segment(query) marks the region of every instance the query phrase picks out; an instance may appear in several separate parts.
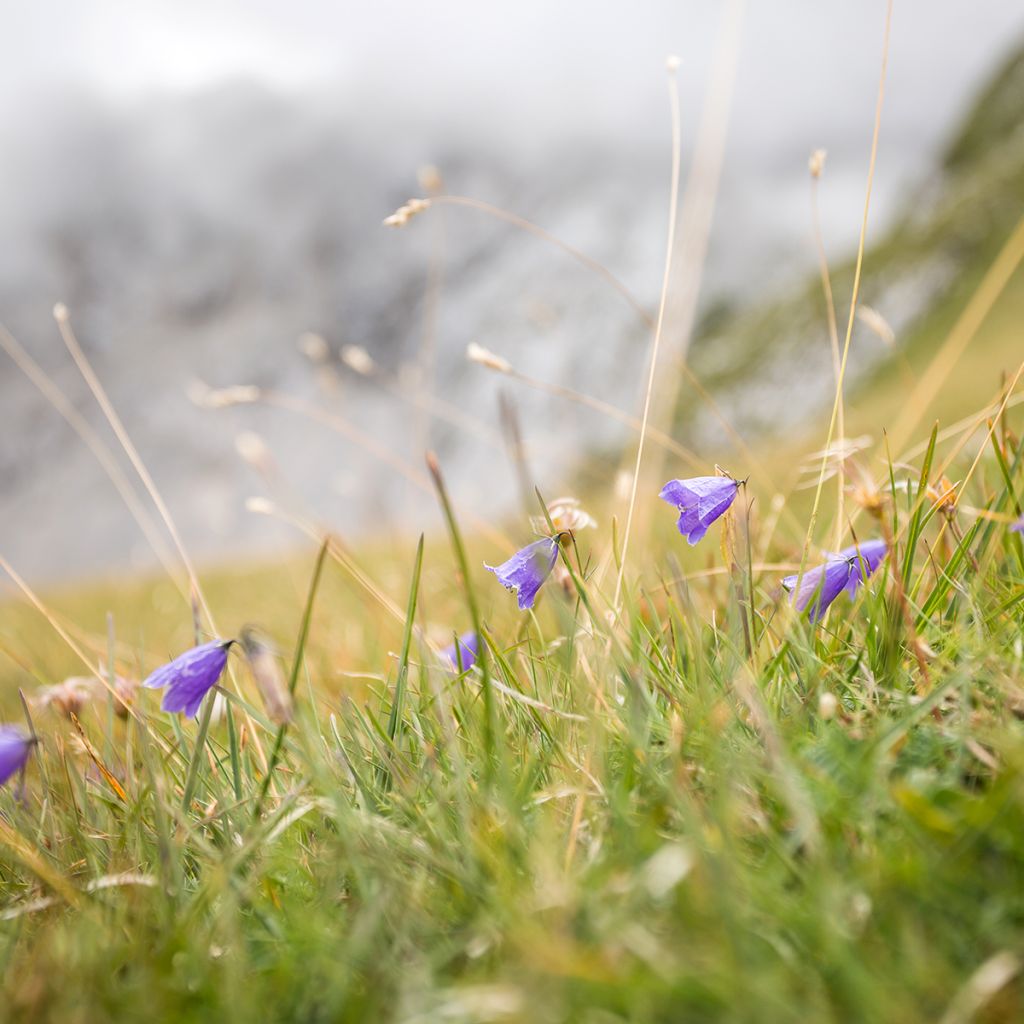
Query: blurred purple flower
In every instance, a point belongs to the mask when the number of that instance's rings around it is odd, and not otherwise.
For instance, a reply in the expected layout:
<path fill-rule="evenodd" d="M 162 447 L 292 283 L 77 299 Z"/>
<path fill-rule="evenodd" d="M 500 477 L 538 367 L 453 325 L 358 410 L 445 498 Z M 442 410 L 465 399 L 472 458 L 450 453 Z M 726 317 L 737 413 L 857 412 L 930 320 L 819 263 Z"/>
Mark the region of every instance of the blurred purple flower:
<path fill-rule="evenodd" d="M 1024 514 L 1019 519 L 1010 525 L 1009 530 L 1013 532 L 1024 534 Z"/>
<path fill-rule="evenodd" d="M 710 476 L 668 481 L 658 496 L 679 510 L 678 528 L 692 546 L 702 539 L 710 525 L 728 510 L 738 493 L 740 482 L 726 476 Z"/>
<path fill-rule="evenodd" d="M 204 696 L 215 686 L 224 670 L 227 660 L 229 647 L 236 641 L 218 639 L 190 649 L 154 672 L 143 682 L 143 686 L 149 688 L 167 687 L 161 706 L 162 710 L 169 712 L 181 712 L 190 717 L 195 717 Z"/>
<path fill-rule="evenodd" d="M 0 728 L 0 784 L 4 783 L 25 766 L 36 740 L 26 736 L 16 727 L 3 724 Z"/>
<path fill-rule="evenodd" d="M 887 546 L 883 540 L 873 540 L 846 548 L 836 554 L 829 555 L 825 563 L 805 572 L 795 593 L 794 602 L 797 609 L 802 612 L 810 605 L 809 618 L 811 622 L 818 622 L 843 590 L 853 599 L 857 589 L 875 570 L 887 554 Z M 798 575 L 790 575 L 782 579 L 783 588 L 792 593 L 797 586 Z"/>
<path fill-rule="evenodd" d="M 495 573 L 499 581 L 509 590 L 518 595 L 518 605 L 521 610 L 532 608 L 538 591 L 552 570 L 558 557 L 558 537 L 543 538 L 528 545 L 516 553 L 507 561 L 496 567 L 485 564 L 485 568 Z"/>
<path fill-rule="evenodd" d="M 850 580 L 851 566 L 848 560 L 838 555 L 831 555 L 823 565 L 807 570 L 804 574 L 795 593 L 794 602 L 797 610 L 803 612 L 814 599 L 809 615 L 810 622 L 817 622 L 842 591 L 846 588 Z M 798 575 L 789 575 L 782 580 L 782 588 L 792 592 L 797 587 Z"/>
<path fill-rule="evenodd" d="M 846 586 L 847 593 L 851 598 L 855 597 L 858 587 L 870 577 L 878 567 L 887 554 L 887 546 L 885 541 L 878 539 L 863 542 L 862 544 L 848 547 L 839 552 L 839 556 L 847 559 L 850 563 L 850 577 Z"/>
<path fill-rule="evenodd" d="M 455 643 L 449 645 L 441 651 L 441 656 L 450 667 L 452 672 L 460 672 L 459 661 L 461 657 L 461 671 L 468 671 L 475 663 L 478 652 L 478 638 L 476 632 L 470 631 L 461 635 L 458 639 L 458 656 Z"/>

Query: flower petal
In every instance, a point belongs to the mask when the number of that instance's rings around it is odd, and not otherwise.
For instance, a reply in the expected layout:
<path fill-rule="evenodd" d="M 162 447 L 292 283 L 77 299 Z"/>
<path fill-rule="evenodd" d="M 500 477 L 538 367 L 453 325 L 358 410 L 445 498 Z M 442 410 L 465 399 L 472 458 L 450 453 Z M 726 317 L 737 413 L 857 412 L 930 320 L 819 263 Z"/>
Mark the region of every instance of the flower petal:
<path fill-rule="evenodd" d="M 550 573 L 558 557 L 558 542 L 556 538 L 543 538 L 528 545 L 516 553 L 507 561 L 496 567 L 485 564 L 485 568 L 495 573 L 500 582 L 509 590 L 517 594 L 519 609 L 524 610 L 532 607 L 538 591 Z"/>
<path fill-rule="evenodd" d="M 183 712 L 189 717 L 194 717 L 203 698 L 218 681 L 226 665 L 229 647 L 236 641 L 215 640 L 186 651 L 176 659 L 158 669 L 145 680 L 143 685 L 148 688 L 168 687 L 161 704 L 163 710 L 170 712 Z"/>
<path fill-rule="evenodd" d="M 679 532 L 687 537 L 689 543 L 694 546 L 705 534 L 709 526 L 729 509 L 738 492 L 740 484 L 731 478 L 723 476 L 710 476 L 668 481 L 658 496 L 677 507 L 680 513 L 678 524 Z"/>
<path fill-rule="evenodd" d="M 678 508 L 694 505 L 699 501 L 699 496 L 689 489 L 688 485 L 690 481 L 676 480 L 668 481 L 659 493 L 661 499 Z"/>
<path fill-rule="evenodd" d="M 851 570 L 850 562 L 844 558 L 832 556 L 822 565 L 810 569 L 805 572 L 794 595 L 794 603 L 798 611 L 804 611 L 810 605 L 809 618 L 811 622 L 818 622 L 847 584 Z M 785 589 L 792 592 L 797 587 L 798 575 L 784 577 L 782 584 Z"/>
<path fill-rule="evenodd" d="M 441 655 L 453 672 L 460 672 L 459 662 L 461 658 L 461 671 L 465 672 L 472 668 L 476 661 L 478 653 L 478 637 L 475 632 L 470 631 L 461 635 L 458 639 L 458 656 L 456 652 L 456 643 L 449 645 L 441 651 Z"/>
<path fill-rule="evenodd" d="M 13 726 L 0 726 L 0 783 L 5 782 L 26 764 L 34 742 L 24 735 L 20 730 Z"/>
<path fill-rule="evenodd" d="M 850 562 L 851 569 L 846 588 L 848 594 L 851 598 L 855 597 L 858 587 L 871 576 L 886 556 L 888 551 L 885 541 L 879 539 L 875 539 L 843 549 L 839 554 Z"/>

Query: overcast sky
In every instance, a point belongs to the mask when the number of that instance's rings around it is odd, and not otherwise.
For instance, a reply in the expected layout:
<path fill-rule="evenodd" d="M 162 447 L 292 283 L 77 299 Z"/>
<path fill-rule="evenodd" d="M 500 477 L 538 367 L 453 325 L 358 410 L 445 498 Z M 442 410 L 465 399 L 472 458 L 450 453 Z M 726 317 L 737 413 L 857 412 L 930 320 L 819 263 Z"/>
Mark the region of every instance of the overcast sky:
<path fill-rule="evenodd" d="M 695 102 L 706 76 L 724 3 L 653 0 L 617 4 L 578 0 L 519 0 L 504 3 L 440 0 L 427 4 L 385 0 L 331 3 L 320 0 L 151 0 L 142 4 L 117 0 L 36 0 L 8 5 L 0 48 L 0 93 L 9 116 L 40 88 L 82 84 L 115 101 L 138 102 L 151 92 L 194 91 L 240 75 L 291 91 L 335 89 L 340 101 L 383 110 L 399 107 L 441 132 L 455 123 L 483 128 L 499 124 L 516 136 L 583 130 L 626 140 L 664 130 L 663 60 L 670 51 L 682 57 L 684 91 Z M 823 137 L 872 108 L 884 18 L 885 0 L 747 0 L 745 11 L 733 135 L 758 151 L 775 139 Z M 977 81 L 1024 29 L 1024 5 L 998 0 L 895 0 L 887 121 L 930 142 Z"/>
<path fill-rule="evenodd" d="M 651 305 L 661 280 L 669 159 L 665 58 L 679 55 L 684 157 L 689 158 L 708 81 L 722 62 L 725 12 L 742 7 L 724 165 L 699 297 L 750 303 L 816 271 L 808 204 L 807 156 L 818 146 L 830 152 L 820 199 L 826 247 L 834 261 L 849 256 L 860 225 L 885 21 L 885 0 L 640 0 L 615 4 L 581 0 L 433 0 L 429 3 L 221 0 L 26 0 L 6 5 L 0 41 L 0 317 L 50 365 L 64 367 L 48 313 L 58 297 L 73 304 L 84 341 L 102 359 L 101 374 L 200 552 L 262 542 L 266 527 L 245 516 L 241 501 L 252 485 L 226 431 L 211 442 L 211 424 L 184 399 L 185 382 L 200 364 L 214 382 L 248 381 L 256 373 L 311 384 L 292 339 L 312 326 L 336 340 L 377 341 L 393 361 L 419 339 L 416 305 L 424 273 L 414 234 L 388 235 L 381 217 L 415 189 L 417 166 L 436 160 L 453 190 L 508 205 L 608 263 Z M 571 380 L 583 390 L 628 403 L 634 379 L 607 370 L 632 335 L 586 291 L 561 255 L 464 216 L 468 243 L 452 243 L 438 352 L 450 382 L 461 381 L 489 415 L 494 406 L 465 373 L 465 342 L 481 336 L 546 378 Z M 1024 35 L 1024 4 L 1000 0 L 897 0 L 868 241 L 876 239 L 933 171 L 935 159 L 977 92 Z M 119 564 L 135 534 L 115 496 L 95 510 L 88 542 L 77 543 L 76 509 L 50 500 L 55 474 L 70 493 L 97 489 L 93 461 L 19 376 L 0 366 L 0 464 L 8 454 L 0 517 L 26 571 L 56 574 Z M 339 462 L 330 436 L 311 449 L 306 425 L 249 418 L 280 451 L 306 455 L 289 462 L 293 485 L 323 514 L 344 524 L 354 502 L 322 465 L 359 480 L 375 523 L 384 494 L 372 467 Z M 453 482 L 463 497 L 499 512 L 515 499 L 497 462 L 461 454 Z M 361 411 L 397 449 L 404 421 L 366 399 Z M 541 328 L 524 304 L 538 295 L 565 320 Z M 557 410 L 536 405 L 536 433 L 557 436 Z"/>

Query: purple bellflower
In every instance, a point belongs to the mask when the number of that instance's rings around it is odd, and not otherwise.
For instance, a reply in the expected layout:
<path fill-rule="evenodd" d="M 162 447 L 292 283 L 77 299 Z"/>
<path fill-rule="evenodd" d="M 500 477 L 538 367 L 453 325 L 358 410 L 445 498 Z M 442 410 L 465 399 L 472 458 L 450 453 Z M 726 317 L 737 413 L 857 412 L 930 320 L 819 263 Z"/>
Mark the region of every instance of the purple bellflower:
<path fill-rule="evenodd" d="M 541 539 L 530 544 L 514 554 L 510 559 L 496 567 L 485 564 L 485 568 L 495 573 L 499 581 L 510 591 L 517 594 L 519 608 L 523 610 L 532 608 L 539 590 L 551 572 L 558 558 L 558 536 Z"/>
<path fill-rule="evenodd" d="M 1024 534 L 1024 516 L 1022 516 L 1009 526 L 1009 531 Z"/>
<path fill-rule="evenodd" d="M 677 508 L 679 513 L 678 526 L 680 533 L 686 537 L 691 546 L 697 544 L 703 537 L 712 523 L 727 511 L 735 499 L 741 482 L 726 476 L 708 476 L 679 480 L 671 480 L 662 488 L 659 497 Z"/>
<path fill-rule="evenodd" d="M 218 639 L 190 649 L 154 672 L 143 682 L 143 686 L 149 688 L 167 687 L 161 706 L 163 711 L 184 713 L 188 717 L 195 717 L 205 695 L 216 685 L 226 666 L 229 648 L 235 641 Z"/>
<path fill-rule="evenodd" d="M 843 549 L 838 553 L 829 555 L 824 564 L 808 570 L 804 573 L 797 590 L 798 575 L 786 576 L 782 581 L 783 588 L 792 593 L 795 588 L 794 602 L 798 611 L 803 611 L 810 606 L 809 618 L 811 622 L 818 622 L 843 590 L 853 599 L 858 588 L 877 568 L 887 553 L 887 546 L 883 540 L 872 540 Z"/>
<path fill-rule="evenodd" d="M 470 631 L 461 635 L 458 639 L 458 654 L 455 643 L 449 645 L 440 652 L 442 658 L 449 666 L 453 672 L 467 671 L 472 668 L 476 661 L 478 653 L 478 637 L 475 632 Z M 461 659 L 461 670 L 459 663 Z"/>
<path fill-rule="evenodd" d="M 33 738 L 27 737 L 16 727 L 3 724 L 0 728 L 0 784 L 4 783 L 17 772 L 24 768 L 33 747 L 37 741 Z"/>
<path fill-rule="evenodd" d="M 850 564 L 850 577 L 846 587 L 847 592 L 851 599 L 855 597 L 858 587 L 870 577 L 887 555 L 887 546 L 885 540 L 875 539 L 845 548 L 839 552 L 839 556 L 847 559 Z"/>

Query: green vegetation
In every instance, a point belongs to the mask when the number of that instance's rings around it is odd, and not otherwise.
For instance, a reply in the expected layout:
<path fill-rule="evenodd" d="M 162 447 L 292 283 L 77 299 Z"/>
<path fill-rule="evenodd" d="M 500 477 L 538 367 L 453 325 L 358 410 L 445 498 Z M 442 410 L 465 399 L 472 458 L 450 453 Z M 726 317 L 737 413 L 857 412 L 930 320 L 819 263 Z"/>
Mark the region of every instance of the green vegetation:
<path fill-rule="evenodd" d="M 989 446 L 961 499 L 997 518 L 960 514 L 952 523 L 919 494 L 920 476 L 968 475 L 970 447 L 942 468 L 958 437 L 922 459 L 875 524 L 861 516 L 860 536 L 893 530 L 898 550 L 851 607 L 844 596 L 816 629 L 777 600 L 778 572 L 734 567 L 731 576 L 682 575 L 667 507 L 664 527 L 632 571 L 621 621 L 607 622 L 611 578 L 584 577 L 573 596 L 549 580 L 538 615 L 522 614 L 483 570 L 471 572 L 492 652 L 487 680 L 476 670 L 455 679 L 417 632 L 412 638 L 402 708 L 394 707 L 405 615 L 388 615 L 346 578 L 326 570 L 301 665 L 298 714 L 260 808 L 264 764 L 275 737 L 238 662 L 246 707 L 233 698 L 231 721 L 212 726 L 190 801 L 182 804 L 197 728 L 159 714 L 154 694 L 143 692 L 134 718 L 118 723 L 103 698 L 80 713 L 93 752 L 123 788 L 123 800 L 55 709 L 35 713 L 43 747 L 29 769 L 24 803 L 9 786 L 2 794 L 3 993 L 8 1019 L 77 1021 L 144 1019 L 450 1020 L 817 1021 L 1016 1020 L 1024 1010 L 1019 968 L 1024 951 L 1024 548 L 1006 526 L 1024 489 L 1024 449 L 1010 437 Z M 440 546 L 428 551 L 415 602 L 417 624 L 433 631 L 468 624 L 452 554 Z M 220 574 L 210 592 L 248 613 L 273 590 L 271 571 L 250 577 Z M 23 612 L 14 636 L 5 617 L 3 647 L 33 667 L 44 637 Z M 313 561 L 303 563 L 306 583 L 283 596 L 276 632 L 298 636 Z M 189 620 L 186 602 L 141 614 L 138 621 Z M 337 679 L 338 664 L 387 673 L 383 681 Z M 584 559 L 608 539 L 589 531 L 576 538 Z M 801 538 L 783 532 L 769 547 L 795 551 Z M 755 519 L 752 550 L 770 543 Z M 415 578 L 410 544 L 405 582 Z"/>
<path fill-rule="evenodd" d="M 911 383 L 930 363 L 993 261 L 1024 214 L 1024 48 L 1010 58 L 968 112 L 934 177 L 917 187 L 904 214 L 877 241 L 869 230 L 860 301 L 888 317 L 895 311 L 901 319 L 893 324 L 897 346 L 894 351 L 864 323 L 855 324 L 850 360 L 850 432 L 876 435 L 881 425 L 890 424 L 907 399 Z M 732 313 L 717 307 L 699 328 L 691 364 L 705 386 L 726 404 L 740 409 L 734 424 L 751 436 L 775 436 L 788 448 L 779 463 L 791 460 L 791 433 L 772 424 L 779 407 L 760 391 L 756 403 L 743 400 L 752 383 L 799 377 L 809 358 L 827 374 L 832 366 L 822 285 L 816 274 L 789 296 Z M 936 417 L 948 423 L 972 412 L 998 392 L 1001 372 L 1015 373 L 1021 359 L 1020 323 L 1024 305 L 1024 272 L 1018 269 L 955 369 L 957 387 L 946 388 L 921 411 L 923 421 Z M 842 344 L 852 289 L 853 259 L 830 268 Z M 682 437 L 703 405 L 693 392 L 685 392 L 678 408 Z M 827 162 L 820 188 L 830 187 Z"/>

